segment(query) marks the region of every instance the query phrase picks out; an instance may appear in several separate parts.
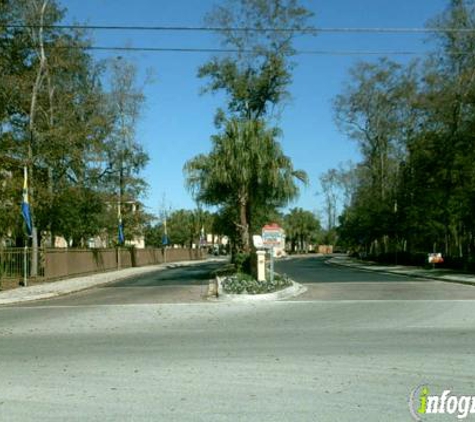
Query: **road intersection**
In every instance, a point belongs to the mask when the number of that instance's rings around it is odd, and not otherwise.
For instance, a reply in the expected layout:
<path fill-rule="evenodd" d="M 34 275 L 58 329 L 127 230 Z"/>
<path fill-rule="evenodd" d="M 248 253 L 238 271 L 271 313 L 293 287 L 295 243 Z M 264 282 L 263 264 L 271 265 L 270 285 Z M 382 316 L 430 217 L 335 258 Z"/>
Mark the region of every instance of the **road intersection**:
<path fill-rule="evenodd" d="M 408 400 L 412 390 L 423 383 L 430 385 L 432 392 L 449 388 L 456 394 L 475 394 L 475 303 L 469 293 L 474 287 L 455 284 L 418 280 L 325 265 L 323 257 L 283 261 L 279 268 L 306 284 L 308 292 L 292 300 L 257 303 L 213 303 L 201 296 L 201 288 L 215 264 L 206 263 L 196 266 L 171 269 L 53 300 L 0 308 L 0 420 L 19 421 L 67 420 L 108 421 L 128 420 L 147 421 L 411 421 Z M 367 291 L 366 299 L 358 299 L 362 291 Z M 428 295 L 433 288 L 438 294 Z"/>

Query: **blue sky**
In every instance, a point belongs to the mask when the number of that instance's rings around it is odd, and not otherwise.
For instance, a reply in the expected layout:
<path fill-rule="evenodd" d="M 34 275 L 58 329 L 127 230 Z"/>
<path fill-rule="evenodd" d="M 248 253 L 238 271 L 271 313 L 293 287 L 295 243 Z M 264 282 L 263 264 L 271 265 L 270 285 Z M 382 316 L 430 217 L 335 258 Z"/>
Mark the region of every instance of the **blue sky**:
<path fill-rule="evenodd" d="M 131 53 L 94 52 L 98 59 L 122 55 L 137 65 L 141 79 L 145 78 L 146 69 L 153 69 L 156 76 L 154 83 L 145 87 L 147 102 L 136 134 L 149 153 L 151 160 L 144 173 L 150 187 L 145 203 L 150 212 L 158 213 L 165 197 L 167 209 L 194 208 L 195 204 L 185 188 L 182 169 L 185 162 L 198 153 L 208 152 L 210 148 L 210 136 L 216 132 L 213 121 L 216 108 L 224 103 L 221 96 L 199 95 L 204 82 L 196 77 L 198 67 L 211 57 L 208 53 L 135 52 Z M 282 143 L 285 153 L 292 158 L 295 167 L 307 171 L 310 178 L 310 187 L 302 188 L 300 198 L 290 206 L 299 206 L 309 210 L 322 209 L 322 196 L 317 194 L 320 174 L 349 160 L 358 161 L 358 152 L 355 144 L 339 131 L 333 119 L 332 100 L 343 90 L 350 67 L 360 60 L 376 60 L 375 56 L 300 55 L 294 58 L 297 65 L 291 90 L 292 98 L 283 111 L 279 124 L 283 131 Z M 65 23 L 73 22 L 94 25 L 183 26 L 203 26 L 203 16 L 218 0 L 64 0 L 60 2 L 68 10 Z M 315 13 L 312 23 L 318 27 L 421 27 L 448 5 L 447 0 L 303 0 L 302 4 Z M 296 42 L 296 49 L 316 50 L 428 51 L 427 34 L 346 34 L 321 34 L 316 37 L 300 37 Z M 219 48 L 219 39 L 212 34 L 132 31 L 93 31 L 94 45 L 105 46 Z M 406 56 L 389 56 L 396 61 L 404 62 L 410 59 Z"/>

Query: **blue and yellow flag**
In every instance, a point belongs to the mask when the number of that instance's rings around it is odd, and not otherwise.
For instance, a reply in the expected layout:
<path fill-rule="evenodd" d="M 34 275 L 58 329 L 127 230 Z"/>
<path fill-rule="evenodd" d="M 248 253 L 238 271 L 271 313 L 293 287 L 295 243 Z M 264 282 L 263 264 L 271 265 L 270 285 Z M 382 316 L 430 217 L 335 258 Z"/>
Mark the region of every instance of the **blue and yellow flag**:
<path fill-rule="evenodd" d="M 167 219 L 166 212 L 163 223 L 164 231 L 162 238 L 162 246 L 166 246 L 169 244 L 169 240 L 167 232 Z"/>
<path fill-rule="evenodd" d="M 23 193 L 23 197 L 21 206 L 21 210 L 23 218 L 24 219 L 28 235 L 31 236 L 32 234 L 32 222 L 30 208 L 28 190 L 28 173 L 26 165 L 24 168 L 24 178 Z"/>
<path fill-rule="evenodd" d="M 118 214 L 118 244 L 120 245 L 124 244 L 125 240 L 123 224 L 121 213 L 121 210 L 120 205 L 119 203 Z"/>

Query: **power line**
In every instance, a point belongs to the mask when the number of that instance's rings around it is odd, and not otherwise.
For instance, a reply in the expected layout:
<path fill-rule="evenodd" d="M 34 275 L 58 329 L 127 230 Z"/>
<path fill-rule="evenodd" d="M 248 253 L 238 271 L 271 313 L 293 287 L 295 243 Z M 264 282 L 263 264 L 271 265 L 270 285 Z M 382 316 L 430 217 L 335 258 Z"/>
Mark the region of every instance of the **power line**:
<path fill-rule="evenodd" d="M 176 48 L 154 47 L 131 47 L 109 46 L 50 46 L 51 48 L 62 49 L 81 49 L 95 51 L 109 51 L 132 52 L 162 52 L 185 53 L 223 53 L 232 54 L 237 53 L 250 54 L 254 51 L 248 50 L 209 48 Z M 295 55 L 326 55 L 341 56 L 364 55 L 377 55 L 381 56 L 388 55 L 410 55 L 414 56 L 428 54 L 424 52 L 408 51 L 382 51 L 360 50 L 296 50 Z"/>
<path fill-rule="evenodd" d="M 215 48 L 172 48 L 150 47 L 108 47 L 90 46 L 89 50 L 94 50 L 129 51 L 138 51 L 161 52 L 188 53 L 253 53 L 249 50 L 239 50 Z M 356 55 L 354 56 L 369 55 L 418 55 L 425 54 L 412 51 L 354 51 L 346 50 L 348 51 L 328 50 L 298 50 L 294 52 L 297 55 L 307 55 L 330 56 L 349 56 Z"/>
<path fill-rule="evenodd" d="M 57 45 L 48 45 L 44 48 L 51 49 L 78 49 L 96 51 L 138 52 L 160 52 L 183 53 L 221 53 L 234 54 L 238 53 L 245 54 L 250 54 L 255 53 L 251 50 L 226 49 L 220 48 L 202 48 L 148 47 L 133 47 L 111 46 L 103 46 Z M 334 56 L 362 56 L 366 55 L 375 56 L 388 56 L 392 55 L 411 56 L 422 56 L 430 54 L 430 52 L 402 50 L 385 51 L 365 50 L 295 50 L 294 55 L 311 55 Z M 475 51 L 471 52 L 467 51 L 450 53 L 457 56 L 466 56 L 475 55 Z"/>
<path fill-rule="evenodd" d="M 316 27 L 294 28 L 290 27 L 270 28 L 240 27 L 233 27 L 229 28 L 221 27 L 199 26 L 140 26 L 118 25 L 44 25 L 43 28 L 63 30 L 69 29 L 92 30 L 133 31 L 159 31 L 182 32 L 242 32 L 271 33 L 275 32 L 307 34 L 322 33 L 361 33 L 376 34 L 380 33 L 385 34 L 416 34 L 439 33 L 475 33 L 475 28 L 458 28 L 444 27 L 440 28 L 432 27 L 423 28 L 419 27 L 359 27 Z M 0 24 L 0 28 L 17 29 L 38 29 L 41 25 L 9 24 Z"/>

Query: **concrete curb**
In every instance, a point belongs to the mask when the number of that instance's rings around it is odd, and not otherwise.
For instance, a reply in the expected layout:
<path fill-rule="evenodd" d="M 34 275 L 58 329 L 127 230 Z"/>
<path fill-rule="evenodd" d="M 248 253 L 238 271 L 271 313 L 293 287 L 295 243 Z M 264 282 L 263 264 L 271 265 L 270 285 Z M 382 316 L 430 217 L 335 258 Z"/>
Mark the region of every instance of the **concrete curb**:
<path fill-rule="evenodd" d="M 365 271 L 378 272 L 388 274 L 408 276 L 428 280 L 434 280 L 468 285 L 475 286 L 475 275 L 455 274 L 449 274 L 442 276 L 420 273 L 426 270 L 421 270 L 416 268 L 412 270 L 382 268 L 381 265 L 375 268 L 367 265 L 363 265 L 356 263 L 346 262 L 342 262 L 338 259 L 333 258 L 325 262 L 330 265 L 358 268 Z"/>
<path fill-rule="evenodd" d="M 208 260 L 186 261 L 142 267 L 128 268 L 104 273 L 100 273 L 74 278 L 50 282 L 27 287 L 20 287 L 10 290 L 0 291 L 0 305 L 7 305 L 49 299 L 78 292 L 92 288 L 123 280 L 129 278 L 167 269 L 195 265 L 205 262 L 213 262 L 217 259 L 210 259 Z"/>
<path fill-rule="evenodd" d="M 210 287 L 207 300 L 223 302 L 237 302 L 246 303 L 252 302 L 275 301 L 283 300 L 295 297 L 307 291 L 307 287 L 291 280 L 292 281 L 292 285 L 284 289 L 272 293 L 258 294 L 253 295 L 251 294 L 230 294 L 224 293 L 221 284 L 224 277 L 216 277 L 216 279 L 210 281 Z"/>

